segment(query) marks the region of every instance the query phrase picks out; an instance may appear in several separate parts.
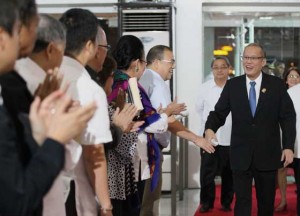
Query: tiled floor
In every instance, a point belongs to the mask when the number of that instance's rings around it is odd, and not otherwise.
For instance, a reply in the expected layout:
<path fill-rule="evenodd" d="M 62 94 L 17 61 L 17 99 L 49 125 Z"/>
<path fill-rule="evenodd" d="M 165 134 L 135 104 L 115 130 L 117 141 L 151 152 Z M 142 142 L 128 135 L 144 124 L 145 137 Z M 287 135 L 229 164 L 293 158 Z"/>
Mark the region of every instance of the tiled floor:
<path fill-rule="evenodd" d="M 177 202 L 176 204 L 177 212 L 176 216 L 193 216 L 199 204 L 200 189 L 190 189 L 184 191 L 184 199 L 180 202 L 178 196 L 177 197 Z M 173 216 L 175 215 L 171 215 L 171 195 L 169 194 L 163 194 L 160 204 L 160 215 L 158 216 Z"/>

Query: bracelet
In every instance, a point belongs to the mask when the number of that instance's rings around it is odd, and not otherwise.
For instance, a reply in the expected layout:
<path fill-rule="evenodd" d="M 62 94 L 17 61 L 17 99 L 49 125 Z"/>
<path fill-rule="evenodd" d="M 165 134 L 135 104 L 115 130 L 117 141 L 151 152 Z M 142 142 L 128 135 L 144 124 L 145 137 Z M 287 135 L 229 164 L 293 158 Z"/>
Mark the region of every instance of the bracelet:
<path fill-rule="evenodd" d="M 105 214 L 109 213 L 108 212 L 108 211 L 112 211 L 113 210 L 113 206 L 111 204 L 110 207 L 106 208 L 101 207 L 101 211 Z"/>

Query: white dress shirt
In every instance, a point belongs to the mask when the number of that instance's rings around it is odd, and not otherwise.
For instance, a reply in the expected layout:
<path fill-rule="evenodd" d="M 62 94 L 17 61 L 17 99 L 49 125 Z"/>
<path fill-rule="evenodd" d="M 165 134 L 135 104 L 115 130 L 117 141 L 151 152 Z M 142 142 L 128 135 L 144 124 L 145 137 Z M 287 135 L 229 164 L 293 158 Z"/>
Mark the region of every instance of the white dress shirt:
<path fill-rule="evenodd" d="M 15 65 L 15 68 L 17 72 L 26 82 L 27 87 L 32 95 L 34 95 L 35 92 L 39 85 L 40 84 L 43 82 L 46 76 L 46 72 L 36 63 L 28 57 L 27 58 L 23 58 L 17 61 Z"/>
<path fill-rule="evenodd" d="M 294 157 L 296 158 L 300 158 L 300 147 L 298 146 L 300 141 L 300 84 L 298 84 L 288 89 L 288 92 L 293 102 L 296 113 L 296 137 L 294 151 Z"/>
<path fill-rule="evenodd" d="M 94 101 L 97 105 L 97 109 L 92 119 L 88 122 L 87 127 L 80 136 L 79 141 L 80 144 L 85 145 L 104 144 L 112 141 L 112 136 L 110 130 L 110 124 L 109 120 L 107 99 L 104 90 L 97 84 L 93 81 L 83 65 L 82 65 L 76 60 L 65 55 L 60 69 L 63 75 L 63 79 L 62 86 L 68 83 L 69 87 L 67 93 L 70 94 L 73 100 L 79 101 L 82 106 L 86 105 Z M 78 216 L 92 216 L 97 215 L 97 207 L 95 199 L 95 194 L 92 188 L 86 173 L 82 157 L 82 155 L 74 171 L 75 175 L 69 177 L 74 178 L 76 189 L 76 207 Z"/>
<path fill-rule="evenodd" d="M 58 175 L 53 184 L 51 188 L 48 192 L 43 199 L 43 216 L 50 216 L 57 215 L 64 216 L 66 215 L 65 208 L 65 200 L 69 193 L 69 186 L 65 187 L 64 174 L 66 172 L 70 172 L 74 169 L 78 162 L 81 155 L 82 150 L 80 145 L 76 142 L 73 139 L 69 144 L 65 145 L 66 149 L 65 154 L 65 165 L 63 171 Z M 28 88 L 31 93 L 34 94 L 37 88 L 44 80 L 46 76 L 46 72 L 35 62 L 28 57 L 17 61 L 15 65 L 15 68 L 17 72 L 26 82 Z"/>
<path fill-rule="evenodd" d="M 200 135 L 202 136 L 204 132 L 205 127 L 205 123 L 209 114 L 210 111 L 213 111 L 215 106 L 219 99 L 220 95 L 222 92 L 223 88 L 218 86 L 215 82 L 214 79 L 213 79 L 203 83 L 200 87 L 199 94 L 197 98 L 196 105 L 196 110 L 199 114 L 201 118 L 200 123 Z M 216 134 L 217 140 L 218 138 L 219 145 L 225 146 L 229 146 L 230 145 L 231 133 L 232 121 L 231 117 L 231 113 L 227 116 L 225 124 L 223 126 L 219 128 Z"/>
<path fill-rule="evenodd" d="M 69 86 L 67 93 L 71 95 L 72 99 L 79 101 L 82 106 L 84 106 L 94 101 L 98 107 L 95 113 L 90 121 L 88 122 L 86 130 L 82 134 L 80 140 L 80 144 L 92 144 L 107 143 L 112 141 L 112 136 L 110 130 L 110 125 L 108 111 L 108 107 L 106 95 L 104 91 L 97 83 L 93 81 L 83 65 L 82 65 L 76 60 L 64 55 L 62 64 L 60 70 L 63 75 L 63 79 L 62 86 L 66 85 L 68 82 Z"/>
<path fill-rule="evenodd" d="M 158 135 L 166 132 L 168 127 L 168 116 L 164 113 L 160 114 L 161 118 L 147 127 L 143 131 L 138 134 L 138 142 L 137 146 L 136 153 L 134 156 L 133 161 L 135 173 L 135 180 L 138 181 L 139 177 L 139 172 L 141 172 L 140 177 L 141 175 L 141 180 L 144 180 L 150 178 L 150 169 L 148 161 L 148 147 L 147 142 L 148 144 L 147 134 L 144 132 L 150 133 L 154 133 L 154 135 Z"/>
<path fill-rule="evenodd" d="M 167 84 L 166 83 L 158 73 L 150 69 L 146 69 L 139 81 L 139 82 L 145 90 L 149 97 L 151 102 L 152 106 L 157 109 L 161 105 L 163 109 L 166 108 L 169 103 L 171 103 L 171 95 L 170 90 Z M 169 145 L 171 134 L 169 131 L 164 132 L 166 133 L 155 134 L 155 138 L 161 146 L 166 147 Z"/>

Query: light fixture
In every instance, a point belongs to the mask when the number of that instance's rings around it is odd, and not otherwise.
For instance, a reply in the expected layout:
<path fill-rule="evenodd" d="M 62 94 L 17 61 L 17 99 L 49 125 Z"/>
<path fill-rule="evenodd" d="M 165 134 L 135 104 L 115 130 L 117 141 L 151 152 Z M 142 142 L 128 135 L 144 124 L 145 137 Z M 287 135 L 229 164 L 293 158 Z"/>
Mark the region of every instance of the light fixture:
<path fill-rule="evenodd" d="M 230 52 L 233 50 L 233 47 L 228 45 L 224 45 L 226 46 L 222 46 L 221 49 L 221 50 L 225 51 Z"/>
<path fill-rule="evenodd" d="M 213 53 L 214 56 L 227 56 L 228 55 L 228 51 L 222 50 L 214 50 Z"/>
<path fill-rule="evenodd" d="M 266 16 L 264 17 L 259 17 L 260 20 L 270 20 L 274 18 L 270 16 Z"/>

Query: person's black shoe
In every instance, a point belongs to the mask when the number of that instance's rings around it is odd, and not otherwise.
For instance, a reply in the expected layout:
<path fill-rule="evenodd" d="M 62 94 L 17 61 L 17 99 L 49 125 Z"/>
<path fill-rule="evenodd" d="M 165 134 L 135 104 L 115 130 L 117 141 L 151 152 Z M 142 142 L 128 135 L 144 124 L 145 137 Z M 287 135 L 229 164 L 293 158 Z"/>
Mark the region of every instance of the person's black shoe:
<path fill-rule="evenodd" d="M 208 212 L 210 208 L 208 204 L 205 204 L 201 205 L 199 212 L 200 211 L 202 213 Z"/>
<path fill-rule="evenodd" d="M 225 212 L 227 212 L 232 211 L 231 207 L 229 206 L 231 205 L 222 205 L 222 206 L 221 210 Z"/>

